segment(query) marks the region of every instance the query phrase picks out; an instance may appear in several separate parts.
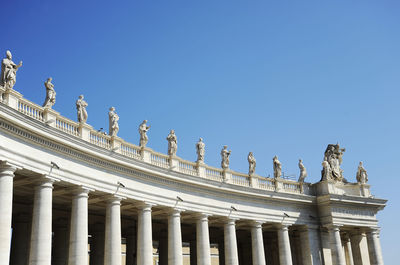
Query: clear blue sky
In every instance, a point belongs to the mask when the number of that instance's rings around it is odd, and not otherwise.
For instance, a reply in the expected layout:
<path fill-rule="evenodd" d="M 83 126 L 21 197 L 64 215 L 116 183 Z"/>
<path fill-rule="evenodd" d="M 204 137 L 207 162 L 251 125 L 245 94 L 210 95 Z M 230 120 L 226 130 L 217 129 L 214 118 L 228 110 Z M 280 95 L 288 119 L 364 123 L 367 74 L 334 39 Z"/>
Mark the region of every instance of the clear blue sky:
<path fill-rule="evenodd" d="M 399 234 L 398 224 L 399 212 L 400 165 L 399 161 L 400 113 L 399 109 L 400 61 L 400 2 L 395 0 L 325 1 L 193 1 L 62 1 L 2 1 L 0 45 L 1 56 L 8 49 L 12 50 L 15 62 L 23 61 L 24 65 L 18 72 L 15 89 L 34 102 L 42 105 L 45 95 L 44 80 L 51 75 L 57 94 L 55 109 L 71 119 L 76 119 L 75 100 L 83 93 L 88 103 L 89 123 L 96 128 L 108 127 L 107 113 L 110 106 L 114 106 L 120 117 L 120 136 L 129 142 L 138 143 L 137 127 L 144 118 L 151 124 L 149 147 L 166 153 L 167 145 L 166 137 L 170 129 L 175 129 L 178 139 L 178 156 L 195 161 L 194 144 L 201 135 L 206 143 L 206 163 L 219 167 L 221 147 L 227 144 L 232 151 L 231 169 L 247 172 L 247 153 L 252 150 L 257 160 L 257 173 L 261 175 L 272 174 L 272 156 L 278 155 L 286 174 L 298 174 L 297 161 L 302 158 L 309 173 L 308 181 L 313 182 L 320 180 L 321 161 L 327 144 L 339 142 L 346 150 L 342 166 L 347 179 L 354 181 L 358 161 L 363 161 L 368 172 L 373 194 L 389 200 L 387 208 L 378 215 L 382 229 L 381 240 L 386 264 L 398 264 Z"/>

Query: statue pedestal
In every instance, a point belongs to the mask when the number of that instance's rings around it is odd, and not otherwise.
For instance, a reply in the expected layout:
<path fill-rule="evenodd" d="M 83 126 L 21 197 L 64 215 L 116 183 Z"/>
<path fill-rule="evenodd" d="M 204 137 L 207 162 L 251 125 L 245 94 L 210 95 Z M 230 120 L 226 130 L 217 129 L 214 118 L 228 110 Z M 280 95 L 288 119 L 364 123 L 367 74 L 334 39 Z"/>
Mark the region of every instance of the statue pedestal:
<path fill-rule="evenodd" d="M 231 183 L 232 181 L 232 174 L 230 170 L 229 171 L 229 167 L 228 169 L 224 169 L 222 174 L 223 178 L 223 181 L 227 183 Z"/>
<path fill-rule="evenodd" d="M 151 149 L 147 147 L 141 147 L 141 149 L 140 154 L 143 161 L 147 163 L 151 163 L 151 157 L 152 149 Z"/>
<path fill-rule="evenodd" d="M 251 175 L 249 175 L 250 186 L 254 188 L 257 187 L 258 187 L 258 178 L 254 176 L 256 175 L 253 174 Z"/>
<path fill-rule="evenodd" d="M 43 116 L 44 122 L 48 125 L 52 127 L 56 127 L 56 118 L 61 114 L 56 111 L 50 108 L 45 108 L 43 112 Z"/>
<path fill-rule="evenodd" d="M 85 123 L 80 123 L 79 126 L 79 134 L 82 139 L 86 141 L 90 142 L 90 131 L 93 130 L 93 127 Z"/>
<path fill-rule="evenodd" d="M 316 192 L 317 196 L 331 194 L 336 194 L 335 182 L 331 180 L 325 180 L 318 182 L 316 185 Z"/>
<path fill-rule="evenodd" d="M 177 156 L 175 155 L 170 155 L 169 158 L 169 162 L 170 168 L 172 171 L 176 171 L 179 172 L 179 160 Z"/>
<path fill-rule="evenodd" d="M 18 110 L 18 105 L 19 99 L 23 97 L 23 95 L 16 91 L 12 89 L 9 89 L 4 91 L 2 97 L 5 104 L 14 109 Z"/>
<path fill-rule="evenodd" d="M 204 162 L 200 161 L 200 163 L 198 160 L 197 165 L 197 172 L 198 176 L 202 178 L 206 178 L 206 170 Z"/>
<path fill-rule="evenodd" d="M 111 151 L 118 153 L 121 153 L 121 144 L 123 140 L 120 138 L 116 136 L 111 136 Z"/>

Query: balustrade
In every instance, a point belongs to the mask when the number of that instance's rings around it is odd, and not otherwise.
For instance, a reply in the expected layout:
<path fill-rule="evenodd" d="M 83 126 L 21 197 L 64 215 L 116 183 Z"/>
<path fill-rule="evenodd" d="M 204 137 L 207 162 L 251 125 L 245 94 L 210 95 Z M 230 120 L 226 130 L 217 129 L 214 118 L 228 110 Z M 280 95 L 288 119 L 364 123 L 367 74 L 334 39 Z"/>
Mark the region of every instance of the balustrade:
<path fill-rule="evenodd" d="M 40 121 L 44 121 L 44 116 L 43 111 L 44 111 L 43 107 L 40 106 L 33 103 L 29 101 L 24 99 L 20 99 L 18 102 L 18 111 L 30 117 Z"/>

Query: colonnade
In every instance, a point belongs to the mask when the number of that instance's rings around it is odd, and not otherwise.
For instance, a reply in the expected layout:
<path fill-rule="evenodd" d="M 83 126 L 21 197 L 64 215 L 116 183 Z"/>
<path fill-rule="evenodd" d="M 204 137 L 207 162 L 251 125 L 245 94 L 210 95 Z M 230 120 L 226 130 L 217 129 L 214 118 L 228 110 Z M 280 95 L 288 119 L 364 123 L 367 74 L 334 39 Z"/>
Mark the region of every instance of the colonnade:
<path fill-rule="evenodd" d="M 322 264 L 322 259 L 331 261 L 334 265 L 383 265 L 378 229 L 361 230 L 349 235 L 349 242 L 342 236 L 339 226 L 329 226 L 329 232 L 331 257 L 327 258 L 321 252 L 319 228 L 302 226 L 299 232 L 301 258 L 293 261 L 288 224 L 275 224 L 280 265 L 317 265 Z M 55 180 L 47 176 L 43 176 L 35 183 L 28 265 L 52 265 L 52 260 L 52 213 L 53 185 Z M 77 187 L 73 192 L 69 232 L 68 259 L 68 265 L 88 265 L 88 199 L 92 190 L 86 187 Z M 93 243 L 93 256 L 89 258 L 96 260 L 97 264 L 114 265 L 121 264 L 121 202 L 124 198 L 114 195 L 109 195 L 107 199 L 104 236 L 95 236 Z M 8 265 L 10 254 L 13 184 L 14 173 L 18 167 L 2 161 L 0 168 L 0 265 Z M 137 220 L 136 249 L 138 265 L 153 265 L 152 208 L 154 204 L 143 202 L 137 205 Z M 183 265 L 182 244 L 181 217 L 182 209 L 172 207 L 168 212 L 167 258 L 169 265 Z M 195 215 L 196 223 L 196 265 L 211 265 L 209 225 L 209 215 L 202 213 Z M 219 250 L 224 265 L 239 265 L 239 260 L 236 230 L 237 219 L 225 217 L 223 228 L 224 233 L 223 248 Z M 265 251 L 262 226 L 264 222 L 258 221 L 249 221 L 251 236 L 251 252 L 253 265 L 266 265 Z M 96 249 L 104 245 L 104 251 Z"/>

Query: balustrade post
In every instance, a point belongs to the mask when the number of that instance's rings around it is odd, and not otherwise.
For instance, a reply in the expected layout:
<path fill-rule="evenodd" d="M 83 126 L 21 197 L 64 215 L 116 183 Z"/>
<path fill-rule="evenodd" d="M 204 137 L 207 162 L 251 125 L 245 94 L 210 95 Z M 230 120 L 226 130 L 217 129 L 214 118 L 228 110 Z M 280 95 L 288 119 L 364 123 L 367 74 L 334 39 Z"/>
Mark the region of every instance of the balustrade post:
<path fill-rule="evenodd" d="M 56 119 L 60 114 L 54 110 L 49 108 L 45 108 L 43 112 L 43 116 L 44 122 L 48 125 L 52 127 L 56 127 Z"/>
<path fill-rule="evenodd" d="M 202 178 L 206 178 L 206 170 L 204 162 L 197 162 L 197 172 L 198 176 Z"/>
<path fill-rule="evenodd" d="M 252 176 L 249 176 L 250 184 L 251 187 L 255 188 L 259 187 L 258 178 L 257 179 L 254 175 L 250 175 Z"/>
<path fill-rule="evenodd" d="M 84 140 L 88 142 L 90 142 L 90 131 L 94 130 L 93 129 L 93 127 L 85 123 L 80 123 L 78 128 L 80 137 Z"/>
<path fill-rule="evenodd" d="M 121 150 L 121 144 L 123 140 L 119 137 L 115 136 L 111 136 L 111 142 L 110 147 L 113 152 L 118 153 L 122 153 Z"/>
<path fill-rule="evenodd" d="M 232 172 L 228 169 L 224 169 L 222 173 L 223 181 L 227 183 L 232 183 Z"/>
<path fill-rule="evenodd" d="M 172 155 L 170 155 L 169 158 L 169 165 L 171 170 L 174 171 L 179 172 L 179 161 L 177 157 L 178 156 Z"/>
<path fill-rule="evenodd" d="M 151 162 L 151 156 L 152 150 L 149 148 L 145 147 L 141 147 L 140 154 L 142 158 L 143 161 L 150 164 Z"/>
<path fill-rule="evenodd" d="M 283 183 L 281 178 L 275 178 L 274 181 L 275 187 L 275 191 L 278 192 L 282 190 L 283 190 Z"/>
<path fill-rule="evenodd" d="M 10 107 L 14 109 L 18 110 L 18 106 L 19 100 L 24 96 L 18 92 L 12 89 L 9 89 L 5 91 L 2 96 L 3 96 L 3 102 Z"/>

